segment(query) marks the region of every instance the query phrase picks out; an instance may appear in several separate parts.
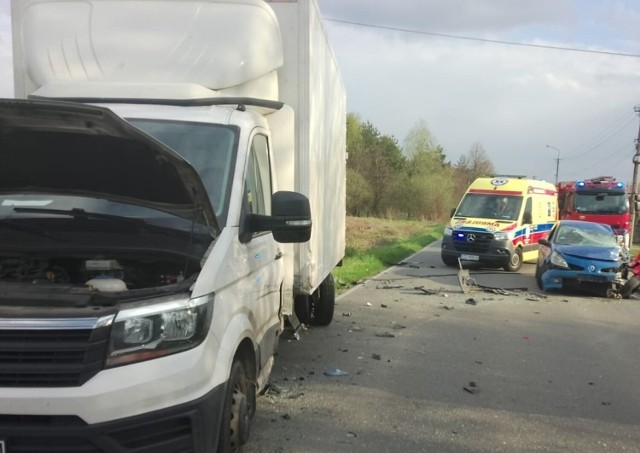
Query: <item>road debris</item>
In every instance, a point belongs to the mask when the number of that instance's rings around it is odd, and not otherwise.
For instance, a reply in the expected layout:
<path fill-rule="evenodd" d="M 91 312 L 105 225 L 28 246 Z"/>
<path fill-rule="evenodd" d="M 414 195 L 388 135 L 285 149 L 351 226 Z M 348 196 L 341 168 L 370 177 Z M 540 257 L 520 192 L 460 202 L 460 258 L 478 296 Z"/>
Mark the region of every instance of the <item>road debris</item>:
<path fill-rule="evenodd" d="M 473 298 L 470 298 L 465 300 L 465 304 L 470 305 L 477 305 L 478 302 Z"/>
<path fill-rule="evenodd" d="M 395 335 L 389 332 L 384 332 L 380 333 L 376 333 L 375 335 L 376 337 L 387 338 L 395 338 Z"/>
<path fill-rule="evenodd" d="M 323 372 L 324 375 L 330 377 L 340 377 L 349 375 L 350 374 L 346 371 L 342 370 L 338 368 L 330 368 L 332 369 L 328 369 Z"/>
<path fill-rule="evenodd" d="M 381 355 L 379 354 L 374 353 L 370 356 L 375 360 L 381 360 Z"/>
<path fill-rule="evenodd" d="M 388 263 L 387 261 L 387 264 L 395 266 L 401 266 L 408 267 L 414 269 L 419 269 L 420 267 L 419 265 L 414 262 L 410 262 L 403 261 L 396 263 Z"/>
<path fill-rule="evenodd" d="M 425 286 L 416 286 L 418 287 L 414 287 L 414 289 L 423 293 L 423 294 L 430 295 L 437 295 L 443 292 L 444 290 L 443 288 L 433 289 L 428 289 L 423 287 Z"/>
<path fill-rule="evenodd" d="M 467 386 L 463 386 L 463 390 L 471 394 L 476 394 L 479 392 L 479 388 L 477 387 L 477 383 L 474 381 L 470 381 Z"/>

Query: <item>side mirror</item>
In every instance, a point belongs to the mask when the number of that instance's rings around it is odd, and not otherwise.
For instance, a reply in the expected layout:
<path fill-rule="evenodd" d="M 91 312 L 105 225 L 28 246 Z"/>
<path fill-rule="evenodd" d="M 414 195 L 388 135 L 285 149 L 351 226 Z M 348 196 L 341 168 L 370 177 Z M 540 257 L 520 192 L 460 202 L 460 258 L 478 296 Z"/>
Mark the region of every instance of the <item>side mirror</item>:
<path fill-rule="evenodd" d="M 537 243 L 546 247 L 550 247 L 551 246 L 550 242 L 546 239 L 539 239 Z"/>
<path fill-rule="evenodd" d="M 456 208 L 452 208 L 450 212 L 450 217 L 453 217 L 456 211 Z"/>
<path fill-rule="evenodd" d="M 286 191 L 279 191 L 272 195 L 272 216 L 252 214 L 248 216 L 249 230 L 253 233 L 264 231 L 271 231 L 276 241 L 282 243 L 299 243 L 308 241 L 310 238 L 312 225 L 310 204 L 307 197 L 299 193 Z"/>

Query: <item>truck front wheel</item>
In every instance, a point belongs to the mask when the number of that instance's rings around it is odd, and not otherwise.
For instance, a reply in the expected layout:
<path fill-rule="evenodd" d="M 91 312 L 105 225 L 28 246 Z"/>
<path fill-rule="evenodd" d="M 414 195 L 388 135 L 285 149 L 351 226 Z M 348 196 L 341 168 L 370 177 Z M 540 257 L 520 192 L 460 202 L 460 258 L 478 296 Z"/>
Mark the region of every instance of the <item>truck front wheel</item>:
<path fill-rule="evenodd" d="M 236 359 L 232 364 L 230 376 L 227 385 L 224 404 L 221 429 L 219 436 L 218 453 L 230 453 L 239 452 L 242 446 L 248 441 L 250 430 L 250 419 L 254 409 L 255 401 L 255 391 L 249 379 L 244 365 L 241 361 Z"/>

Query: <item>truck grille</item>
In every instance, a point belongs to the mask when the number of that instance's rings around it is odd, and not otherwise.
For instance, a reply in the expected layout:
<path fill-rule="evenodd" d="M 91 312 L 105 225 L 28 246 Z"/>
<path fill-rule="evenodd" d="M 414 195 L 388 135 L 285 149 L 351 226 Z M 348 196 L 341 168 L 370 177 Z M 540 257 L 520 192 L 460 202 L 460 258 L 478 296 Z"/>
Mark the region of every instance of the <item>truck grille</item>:
<path fill-rule="evenodd" d="M 108 340 L 109 326 L 92 329 L 12 329 L 8 330 L 0 329 L 0 387 L 69 387 L 80 386 L 100 371 L 103 366 Z"/>
<path fill-rule="evenodd" d="M 134 419 L 123 420 L 114 429 L 108 430 L 88 425 L 76 416 L 0 416 L 0 438 L 6 442 L 7 450 L 11 453 L 107 453 L 124 452 L 151 453 L 193 453 L 202 449 L 196 447 L 196 439 L 203 431 L 198 411 L 193 411 L 150 421 L 138 421 Z"/>
<path fill-rule="evenodd" d="M 474 253 L 484 253 L 488 252 L 491 243 L 493 239 L 493 234 L 491 233 L 460 231 L 454 231 L 453 234 L 455 249 L 460 252 L 467 253 L 471 252 Z"/>

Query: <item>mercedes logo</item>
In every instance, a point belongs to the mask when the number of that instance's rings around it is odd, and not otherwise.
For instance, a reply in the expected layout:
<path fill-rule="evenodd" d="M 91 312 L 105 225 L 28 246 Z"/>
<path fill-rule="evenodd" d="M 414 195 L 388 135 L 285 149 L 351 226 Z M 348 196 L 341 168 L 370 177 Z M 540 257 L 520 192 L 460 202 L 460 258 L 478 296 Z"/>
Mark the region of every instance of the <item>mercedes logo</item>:
<path fill-rule="evenodd" d="M 466 241 L 470 243 L 474 243 L 476 239 L 476 238 L 475 234 L 472 233 L 467 235 Z"/>

